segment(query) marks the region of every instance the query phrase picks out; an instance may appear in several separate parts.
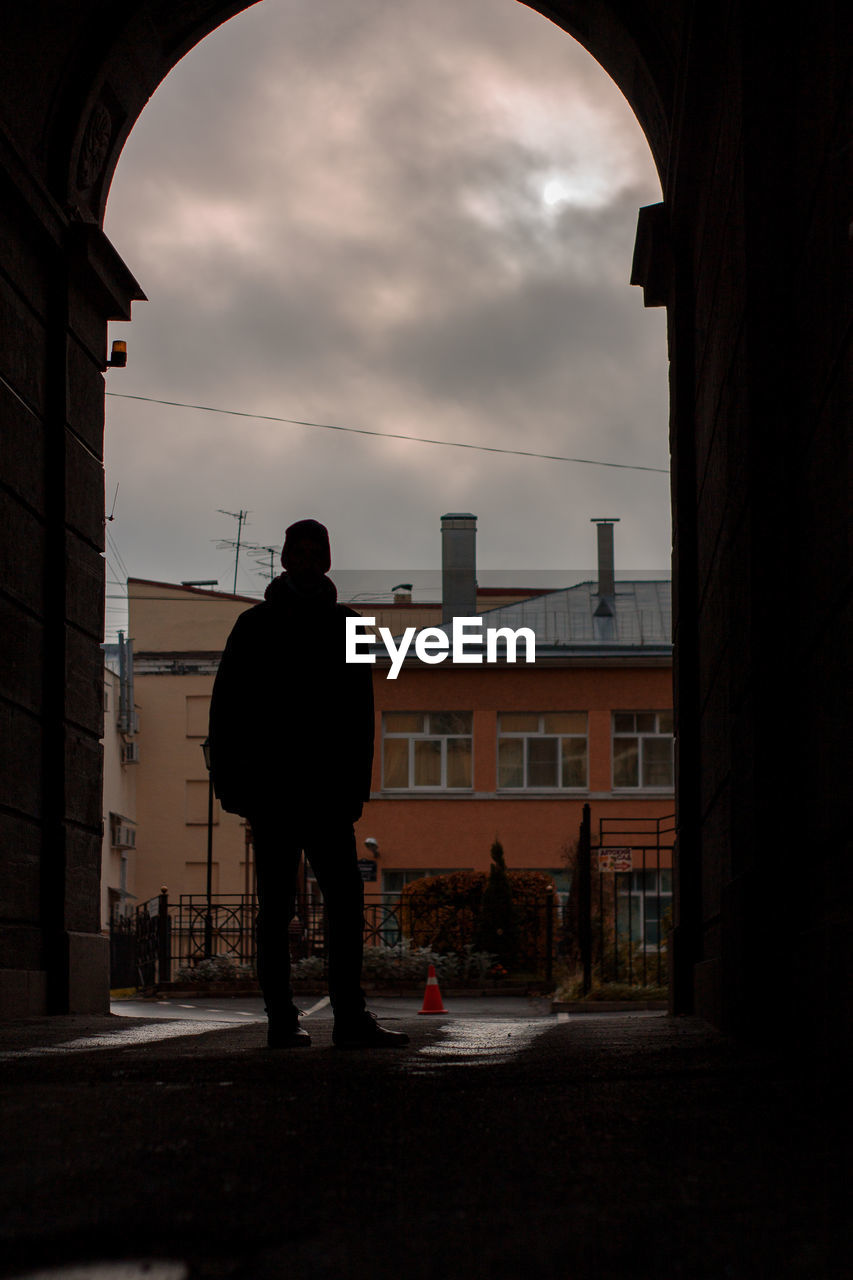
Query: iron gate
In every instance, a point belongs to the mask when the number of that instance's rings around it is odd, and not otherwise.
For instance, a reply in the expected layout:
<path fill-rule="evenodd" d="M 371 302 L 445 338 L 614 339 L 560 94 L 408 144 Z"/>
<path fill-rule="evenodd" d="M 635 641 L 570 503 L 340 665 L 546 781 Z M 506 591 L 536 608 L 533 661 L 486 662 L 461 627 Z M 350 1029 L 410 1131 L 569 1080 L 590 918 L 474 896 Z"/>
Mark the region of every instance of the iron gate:
<path fill-rule="evenodd" d="M 668 939 L 673 899 L 675 820 L 673 814 L 662 817 L 600 817 L 596 842 L 591 835 L 590 806 L 586 804 L 580 831 L 577 862 L 577 941 L 583 973 L 583 993 L 590 993 L 594 975 L 600 983 L 622 983 L 634 986 L 666 987 L 669 981 Z"/>
<path fill-rule="evenodd" d="M 113 917 L 110 922 L 110 988 L 149 987 L 169 981 L 171 976 L 171 923 L 167 893 L 161 894 L 138 907 L 132 915 Z"/>

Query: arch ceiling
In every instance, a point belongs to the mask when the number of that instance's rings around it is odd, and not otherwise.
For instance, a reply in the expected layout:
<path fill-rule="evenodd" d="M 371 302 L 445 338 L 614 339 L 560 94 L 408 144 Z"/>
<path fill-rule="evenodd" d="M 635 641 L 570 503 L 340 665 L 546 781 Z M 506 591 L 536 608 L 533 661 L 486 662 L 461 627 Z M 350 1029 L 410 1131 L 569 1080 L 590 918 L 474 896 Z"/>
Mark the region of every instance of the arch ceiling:
<path fill-rule="evenodd" d="M 94 6 L 82 40 L 75 40 L 66 50 L 62 89 L 51 105 L 45 129 L 49 184 L 64 206 L 83 220 L 102 223 L 110 183 L 125 141 L 150 96 L 178 61 L 210 32 L 251 5 L 241 0 L 186 0 L 181 4 L 139 0 L 120 11 L 127 15 L 118 28 Z M 578 40 L 610 75 L 631 105 L 647 138 L 663 185 L 667 171 L 677 55 L 680 42 L 679 5 L 672 0 L 632 0 L 578 0 L 553 4 L 527 4 Z"/>

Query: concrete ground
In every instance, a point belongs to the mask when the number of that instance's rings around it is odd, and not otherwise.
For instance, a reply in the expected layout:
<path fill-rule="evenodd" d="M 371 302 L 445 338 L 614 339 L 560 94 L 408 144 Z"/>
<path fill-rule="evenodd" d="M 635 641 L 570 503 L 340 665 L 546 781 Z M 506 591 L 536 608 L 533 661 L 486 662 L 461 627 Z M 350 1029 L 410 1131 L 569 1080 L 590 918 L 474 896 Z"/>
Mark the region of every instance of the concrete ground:
<path fill-rule="evenodd" d="M 693 1280 L 850 1277 L 849 1158 L 845 1126 L 847 1081 L 789 1058 L 737 1047 L 699 1022 L 656 1013 L 553 1015 L 523 1001 L 446 1001 L 449 1013 L 421 1018 L 418 1001 L 374 1001 L 387 1024 L 409 1031 L 412 1043 L 403 1051 L 334 1052 L 328 1006 L 312 997 L 309 1049 L 269 1053 L 257 1003 L 206 1000 L 124 1005 L 122 1016 L 41 1020 L 0 1026 L 0 1095 L 3 1107 L 0 1277 L 79 1280 L 327 1280 L 397 1280 L 567 1280 L 678 1277 Z"/>

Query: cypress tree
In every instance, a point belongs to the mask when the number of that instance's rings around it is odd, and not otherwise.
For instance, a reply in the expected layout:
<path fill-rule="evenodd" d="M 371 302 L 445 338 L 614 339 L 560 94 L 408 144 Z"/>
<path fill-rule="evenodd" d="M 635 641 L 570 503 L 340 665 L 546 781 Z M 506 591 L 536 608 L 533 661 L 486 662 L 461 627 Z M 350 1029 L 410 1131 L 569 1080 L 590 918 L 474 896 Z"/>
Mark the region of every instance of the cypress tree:
<path fill-rule="evenodd" d="M 488 880 L 483 893 L 477 941 L 478 949 L 494 953 L 499 963 L 509 970 L 516 964 L 518 945 L 518 928 L 503 848 L 497 837 L 491 848 L 491 866 Z"/>

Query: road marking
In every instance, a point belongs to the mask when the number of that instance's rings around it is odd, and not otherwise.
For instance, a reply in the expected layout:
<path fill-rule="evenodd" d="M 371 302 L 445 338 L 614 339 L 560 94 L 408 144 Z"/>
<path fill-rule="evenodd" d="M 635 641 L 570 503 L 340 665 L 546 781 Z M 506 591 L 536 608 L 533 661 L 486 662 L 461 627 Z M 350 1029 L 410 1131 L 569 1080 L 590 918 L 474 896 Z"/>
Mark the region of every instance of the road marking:
<path fill-rule="evenodd" d="M 306 1011 L 302 1015 L 306 1018 L 328 1006 L 330 1003 L 330 997 L 326 996 L 319 1001 Z"/>

